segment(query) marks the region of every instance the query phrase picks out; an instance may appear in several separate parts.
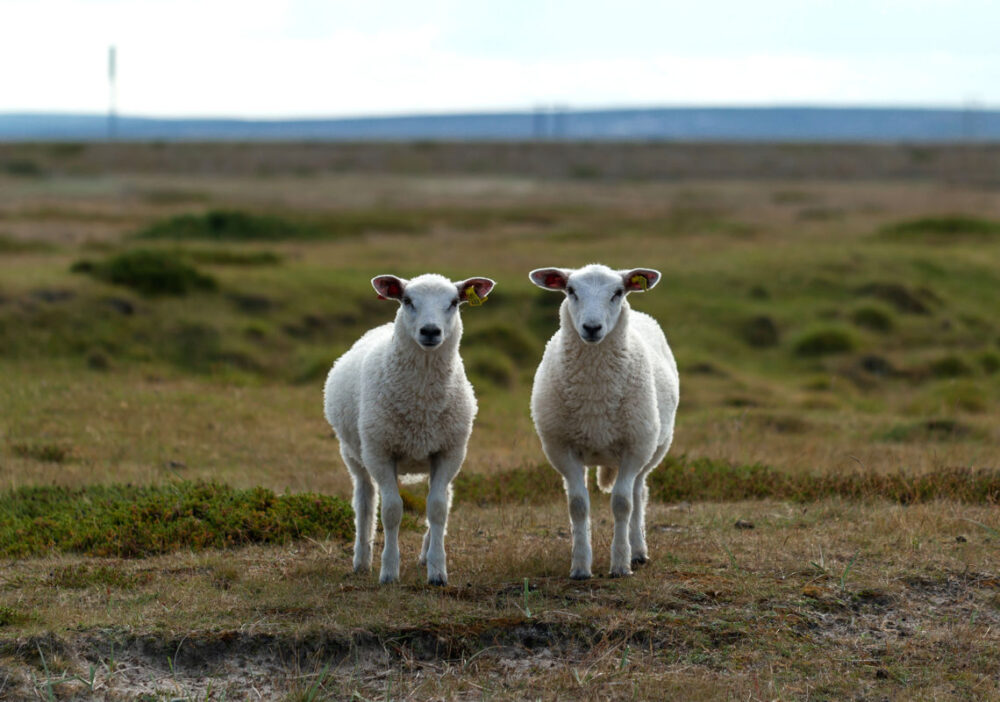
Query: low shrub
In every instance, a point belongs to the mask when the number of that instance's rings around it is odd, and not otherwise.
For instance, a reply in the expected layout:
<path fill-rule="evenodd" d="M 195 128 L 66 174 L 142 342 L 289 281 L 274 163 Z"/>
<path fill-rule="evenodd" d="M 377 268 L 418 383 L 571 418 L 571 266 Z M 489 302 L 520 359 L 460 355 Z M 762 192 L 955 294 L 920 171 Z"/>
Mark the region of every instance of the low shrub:
<path fill-rule="evenodd" d="M 816 357 L 831 354 L 848 352 L 854 349 L 856 345 L 854 337 L 849 331 L 836 327 L 824 327 L 808 331 L 799 336 L 793 345 L 793 350 L 796 355 L 804 357 Z"/>
<path fill-rule="evenodd" d="M 862 306 L 853 311 L 851 317 L 851 321 L 857 326 L 879 332 L 887 332 L 891 331 L 894 325 L 892 316 L 890 312 L 882 307 L 874 306 Z"/>
<path fill-rule="evenodd" d="M 72 272 L 86 273 L 106 282 L 130 288 L 143 295 L 150 296 L 170 295 L 179 296 L 198 290 L 214 290 L 217 286 L 216 281 L 187 263 L 175 253 L 153 250 L 137 249 L 118 254 L 100 262 L 80 261 L 71 266 Z"/>
<path fill-rule="evenodd" d="M 17 557 L 55 551 L 76 552 L 95 556 L 142 557 L 185 549 L 223 548 L 256 543 L 282 543 L 306 537 L 352 539 L 353 535 L 353 515 L 351 505 L 341 498 L 308 493 L 278 496 L 262 487 L 240 491 L 215 482 L 182 482 L 146 487 L 117 484 L 70 488 L 50 486 L 20 488 L 0 495 L 0 556 Z M 63 580 L 73 581 L 77 577 L 70 573 Z M 104 577 L 91 573 L 85 578 Z"/>

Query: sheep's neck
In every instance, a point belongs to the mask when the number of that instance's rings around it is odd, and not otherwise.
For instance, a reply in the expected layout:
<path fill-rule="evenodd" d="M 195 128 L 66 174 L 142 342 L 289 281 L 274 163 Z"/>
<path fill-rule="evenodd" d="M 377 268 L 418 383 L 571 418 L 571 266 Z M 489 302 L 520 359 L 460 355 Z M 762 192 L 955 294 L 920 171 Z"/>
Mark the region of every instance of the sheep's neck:
<path fill-rule="evenodd" d="M 396 361 L 393 366 L 396 372 L 389 373 L 398 381 L 419 390 L 422 396 L 438 388 L 443 390 L 447 385 L 444 381 L 453 371 L 458 348 L 458 339 L 461 334 L 461 327 L 452 331 L 451 335 L 436 349 L 423 349 L 397 325 L 394 331 L 393 351 Z"/>
<path fill-rule="evenodd" d="M 571 357 L 579 360 L 580 366 L 575 372 L 585 374 L 591 369 L 596 373 L 624 364 L 627 352 L 626 340 L 628 329 L 630 307 L 625 301 L 615 326 L 599 344 L 586 344 L 576 331 L 567 308 L 561 309 L 561 323 L 564 349 Z"/>

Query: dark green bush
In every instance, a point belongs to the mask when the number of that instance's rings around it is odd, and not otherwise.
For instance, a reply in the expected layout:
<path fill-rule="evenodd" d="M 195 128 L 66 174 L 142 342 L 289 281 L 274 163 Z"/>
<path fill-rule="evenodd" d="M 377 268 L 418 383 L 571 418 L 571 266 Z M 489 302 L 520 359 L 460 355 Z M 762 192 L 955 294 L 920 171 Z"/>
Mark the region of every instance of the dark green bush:
<path fill-rule="evenodd" d="M 886 310 L 880 307 L 872 306 L 863 306 L 855 310 L 851 316 L 851 320 L 855 325 L 875 331 L 880 332 L 886 332 L 891 331 L 894 325 L 892 315 Z"/>
<path fill-rule="evenodd" d="M 176 253 L 140 249 L 122 253 L 100 262 L 80 261 L 72 266 L 71 271 L 87 273 L 106 282 L 127 287 L 147 296 L 168 295 L 183 295 L 196 290 L 212 290 L 216 288 L 216 281 L 182 260 Z"/>
<path fill-rule="evenodd" d="M 847 352 L 853 350 L 856 345 L 854 337 L 846 330 L 834 327 L 818 328 L 804 333 L 794 343 L 793 350 L 796 355 L 807 357 L 815 357 L 830 354 Z"/>

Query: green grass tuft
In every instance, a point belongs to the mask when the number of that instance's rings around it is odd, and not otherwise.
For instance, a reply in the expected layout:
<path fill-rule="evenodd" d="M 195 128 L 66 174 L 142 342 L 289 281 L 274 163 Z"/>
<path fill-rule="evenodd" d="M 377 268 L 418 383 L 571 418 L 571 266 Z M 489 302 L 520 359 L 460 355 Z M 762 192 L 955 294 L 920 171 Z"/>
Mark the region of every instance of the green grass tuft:
<path fill-rule="evenodd" d="M 0 556 L 15 557 L 55 551 L 75 552 L 96 556 L 141 557 L 184 549 L 224 548 L 255 543 L 282 543 L 305 537 L 353 538 L 353 513 L 349 503 L 339 498 L 308 493 L 277 496 L 271 491 L 260 487 L 241 491 L 218 483 L 184 482 L 144 487 L 116 484 L 75 489 L 59 487 L 25 487 L 0 495 Z"/>
<path fill-rule="evenodd" d="M 796 355 L 806 357 L 814 357 L 851 351 L 855 348 L 856 344 L 854 337 L 849 331 L 835 327 L 825 327 L 811 330 L 804 333 L 794 342 L 793 350 Z"/>
<path fill-rule="evenodd" d="M 101 262 L 80 261 L 72 266 L 71 271 L 87 273 L 106 282 L 127 287 L 147 296 L 173 295 L 179 296 L 195 290 L 212 290 L 218 287 L 214 279 L 200 272 L 175 253 L 140 249 L 119 254 Z"/>

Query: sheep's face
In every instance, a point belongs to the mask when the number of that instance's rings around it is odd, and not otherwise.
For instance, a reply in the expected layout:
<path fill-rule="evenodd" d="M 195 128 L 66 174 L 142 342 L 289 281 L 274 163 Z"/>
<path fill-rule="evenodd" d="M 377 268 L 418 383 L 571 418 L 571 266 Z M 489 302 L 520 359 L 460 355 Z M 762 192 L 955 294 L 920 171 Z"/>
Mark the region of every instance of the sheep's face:
<path fill-rule="evenodd" d="M 402 306 L 395 320 L 419 346 L 428 350 L 438 348 L 456 333 L 461 333 L 458 318 L 458 306 L 465 302 L 482 303 L 494 286 L 494 281 L 484 278 L 472 278 L 459 282 L 453 282 L 442 276 L 434 274 L 425 274 L 409 280 L 389 275 L 378 276 L 372 280 L 372 285 L 381 298 L 398 300 Z"/>
<path fill-rule="evenodd" d="M 578 270 L 550 268 L 533 270 L 530 275 L 531 281 L 543 289 L 563 291 L 567 295 L 566 305 L 575 330 L 583 342 L 589 344 L 599 344 L 616 326 L 621 314 L 626 295 L 632 292 L 642 292 L 655 286 L 660 278 L 659 272 L 651 269 L 614 270 L 599 264 L 592 264 Z"/>

